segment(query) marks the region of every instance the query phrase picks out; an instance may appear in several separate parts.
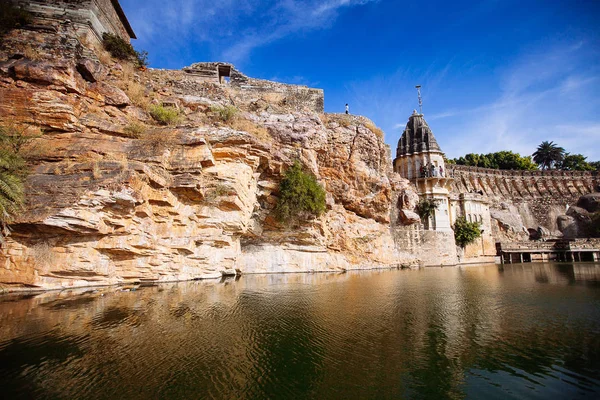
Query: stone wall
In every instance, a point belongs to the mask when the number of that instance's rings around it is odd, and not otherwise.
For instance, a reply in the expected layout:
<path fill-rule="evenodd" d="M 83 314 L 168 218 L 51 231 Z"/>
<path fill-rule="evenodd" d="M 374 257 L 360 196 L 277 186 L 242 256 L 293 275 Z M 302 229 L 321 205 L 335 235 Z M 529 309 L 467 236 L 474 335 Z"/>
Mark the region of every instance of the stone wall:
<path fill-rule="evenodd" d="M 500 170 L 447 164 L 447 176 L 454 178 L 451 194 L 479 192 L 489 200 L 491 210 L 516 209 L 525 227 L 535 229 L 539 226 L 545 227 L 551 231 L 557 231 L 556 218 L 564 213 L 567 205 L 571 206 L 575 204 L 580 196 L 586 194 L 594 192 L 600 184 L 600 177 L 598 172 L 580 171 L 528 171 Z"/>
<path fill-rule="evenodd" d="M 100 40 L 103 32 L 108 32 L 119 36 L 128 41 L 136 37 L 118 1 L 114 0 L 46 0 L 30 1 L 16 0 L 17 4 L 23 5 L 34 15 L 34 24 L 56 27 L 68 23 L 73 30 L 79 34 Z"/>
<path fill-rule="evenodd" d="M 306 110 L 323 113 L 324 109 L 324 93 L 322 89 L 311 88 L 301 85 L 293 85 L 248 77 L 237 70 L 232 64 L 217 62 L 197 63 L 183 69 L 187 73 L 202 82 L 221 83 L 235 90 L 239 101 L 249 103 L 262 99 L 269 103 L 278 103 L 300 111 Z"/>

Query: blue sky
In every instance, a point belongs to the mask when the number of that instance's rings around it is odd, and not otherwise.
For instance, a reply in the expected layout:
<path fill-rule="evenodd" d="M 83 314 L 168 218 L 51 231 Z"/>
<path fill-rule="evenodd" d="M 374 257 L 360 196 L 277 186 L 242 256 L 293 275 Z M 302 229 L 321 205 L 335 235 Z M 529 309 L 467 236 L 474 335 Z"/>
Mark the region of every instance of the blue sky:
<path fill-rule="evenodd" d="M 518 0 L 446 1 L 348 0 L 270 0 L 264 1 L 242 0 L 120 0 L 138 38 L 133 46 L 149 51 L 150 67 L 178 69 L 199 61 L 224 61 L 233 63 L 248 76 L 324 88 L 326 112 L 343 112 L 345 102 L 349 103 L 351 112 L 369 117 L 384 130 L 393 153 L 408 117 L 417 105 L 415 84 L 422 85 L 425 117 L 444 151 L 452 158 L 468 153 L 513 150 L 529 156 L 542 140 L 552 140 L 570 152 L 584 154 L 591 161 L 600 160 L 600 1 Z"/>

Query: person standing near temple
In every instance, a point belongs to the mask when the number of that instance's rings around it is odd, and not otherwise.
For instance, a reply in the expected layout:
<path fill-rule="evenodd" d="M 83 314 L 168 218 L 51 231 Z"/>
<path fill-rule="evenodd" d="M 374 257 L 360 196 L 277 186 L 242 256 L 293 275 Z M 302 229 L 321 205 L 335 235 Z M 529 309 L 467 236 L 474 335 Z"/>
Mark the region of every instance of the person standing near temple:
<path fill-rule="evenodd" d="M 345 114 L 349 114 L 349 106 L 347 102 L 345 105 Z"/>

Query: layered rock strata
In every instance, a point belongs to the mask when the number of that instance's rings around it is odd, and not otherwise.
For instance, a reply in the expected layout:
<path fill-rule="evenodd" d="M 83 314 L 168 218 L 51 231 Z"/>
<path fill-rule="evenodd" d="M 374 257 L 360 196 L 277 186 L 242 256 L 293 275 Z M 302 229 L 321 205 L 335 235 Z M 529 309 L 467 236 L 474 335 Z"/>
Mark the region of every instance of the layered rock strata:
<path fill-rule="evenodd" d="M 393 236 L 394 226 L 418 222 L 412 210 L 415 194 L 409 182 L 391 172 L 389 149 L 371 122 L 363 118 L 317 114 L 311 101 L 306 109 L 283 98 L 274 98 L 259 91 L 253 97 L 228 85 L 204 81 L 182 71 L 136 70 L 125 63 L 118 63 L 67 32 L 56 33 L 45 30 L 13 30 L 4 41 L 0 56 L 0 123 L 11 123 L 41 132 L 29 150 L 28 158 L 31 169 L 26 185 L 27 202 L 24 211 L 11 224 L 12 233 L 5 240 L 0 261 L 0 285 L 11 290 L 213 278 L 239 273 L 332 271 L 365 268 L 381 268 L 414 264 L 420 261 L 397 245 Z M 273 216 L 280 181 L 287 167 L 298 159 L 312 172 L 327 191 L 327 213 L 292 229 L 280 224 Z M 179 110 L 179 121 L 167 127 L 154 122 L 147 111 L 152 106 L 166 105 Z M 215 110 L 234 105 L 238 111 L 233 119 L 225 121 Z M 400 221 L 398 204 L 405 209 Z"/>

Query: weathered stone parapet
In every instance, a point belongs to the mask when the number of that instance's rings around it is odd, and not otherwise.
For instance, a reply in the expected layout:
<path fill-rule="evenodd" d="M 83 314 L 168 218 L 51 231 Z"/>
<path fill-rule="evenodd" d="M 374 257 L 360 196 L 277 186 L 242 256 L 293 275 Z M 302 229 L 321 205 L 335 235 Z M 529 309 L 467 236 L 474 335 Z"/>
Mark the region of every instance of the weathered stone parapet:
<path fill-rule="evenodd" d="M 453 193 L 480 191 L 489 198 L 519 199 L 532 198 L 543 198 L 548 197 L 563 203 L 575 201 L 578 196 L 593 192 L 600 183 L 600 175 L 595 171 L 527 171 L 491 169 L 449 164 L 447 168 L 448 175 L 454 178 Z"/>
<path fill-rule="evenodd" d="M 306 108 L 309 110 L 322 113 L 324 109 L 324 93 L 322 89 L 310 88 L 306 86 L 289 84 L 253 78 L 246 76 L 236 69 L 232 64 L 220 62 L 202 62 L 183 68 L 183 71 L 200 81 L 216 83 L 220 83 L 236 90 L 239 100 L 245 103 L 256 101 L 259 96 L 266 97 L 270 101 L 278 102 L 283 105 L 293 108 L 302 109 Z"/>

